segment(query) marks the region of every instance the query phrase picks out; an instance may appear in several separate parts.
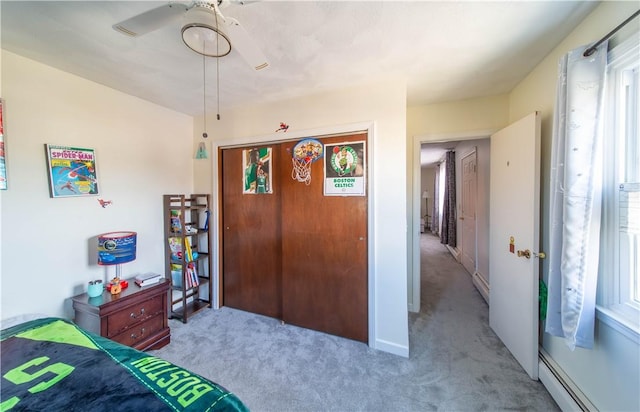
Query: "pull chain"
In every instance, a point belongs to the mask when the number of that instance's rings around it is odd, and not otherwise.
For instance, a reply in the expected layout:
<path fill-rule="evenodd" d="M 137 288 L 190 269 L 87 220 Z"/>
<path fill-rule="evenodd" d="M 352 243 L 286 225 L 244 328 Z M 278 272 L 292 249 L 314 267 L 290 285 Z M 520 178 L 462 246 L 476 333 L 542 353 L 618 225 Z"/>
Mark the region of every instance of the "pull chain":
<path fill-rule="evenodd" d="M 203 123 L 204 128 L 203 135 L 202 133 L 203 138 L 207 138 L 208 136 L 207 131 L 206 133 L 207 128 L 206 121 L 207 114 L 206 107 L 206 65 L 205 58 L 206 60 L 205 52 L 205 48 L 206 42 L 203 41 L 203 54 L 202 52 L 203 60 Z"/>
<path fill-rule="evenodd" d="M 220 99 L 219 76 L 219 57 L 216 57 L 216 79 L 217 85 L 216 83 L 217 95 L 217 120 L 220 120 L 220 102 L 219 104 Z M 220 33 L 216 31 L 216 56 L 219 56 L 219 42 Z M 218 15 L 216 11 L 215 15 L 216 23 L 216 30 L 220 30 L 219 29 Z"/>

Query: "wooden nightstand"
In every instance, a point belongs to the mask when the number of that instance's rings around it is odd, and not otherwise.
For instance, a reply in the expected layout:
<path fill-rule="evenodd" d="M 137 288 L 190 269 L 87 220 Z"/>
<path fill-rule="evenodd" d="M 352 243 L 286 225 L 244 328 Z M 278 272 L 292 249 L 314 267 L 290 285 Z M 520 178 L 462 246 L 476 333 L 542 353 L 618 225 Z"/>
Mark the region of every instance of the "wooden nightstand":
<path fill-rule="evenodd" d="M 168 325 L 168 295 L 170 283 L 167 279 L 162 279 L 159 283 L 141 288 L 130 278 L 128 287 L 116 296 L 105 290 L 102 295 L 92 299 L 85 293 L 72 298 L 75 315 L 75 322 L 81 327 L 89 331 L 140 350 L 158 349 L 170 343 L 170 329 Z"/>

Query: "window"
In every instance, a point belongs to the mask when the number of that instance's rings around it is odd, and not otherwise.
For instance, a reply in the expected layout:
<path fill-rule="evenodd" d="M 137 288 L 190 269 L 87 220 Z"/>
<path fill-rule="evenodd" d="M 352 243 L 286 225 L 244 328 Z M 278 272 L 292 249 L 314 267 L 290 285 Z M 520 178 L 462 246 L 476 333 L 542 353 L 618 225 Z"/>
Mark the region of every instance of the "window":
<path fill-rule="evenodd" d="M 603 210 L 598 306 L 601 318 L 614 320 L 635 333 L 636 339 L 640 330 L 640 144 L 639 140 L 640 120 L 640 47 L 638 36 L 635 36 L 609 51 L 608 60 L 604 131 L 605 174 L 603 184 Z"/>

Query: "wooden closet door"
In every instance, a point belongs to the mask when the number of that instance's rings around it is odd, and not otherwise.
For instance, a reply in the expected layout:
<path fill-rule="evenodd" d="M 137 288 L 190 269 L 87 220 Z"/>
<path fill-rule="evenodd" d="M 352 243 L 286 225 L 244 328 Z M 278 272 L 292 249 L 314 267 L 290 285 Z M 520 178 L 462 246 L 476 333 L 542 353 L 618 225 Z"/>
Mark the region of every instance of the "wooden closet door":
<path fill-rule="evenodd" d="M 291 151 L 297 142 L 281 144 L 282 246 L 282 298 L 283 320 L 288 323 L 364 342 L 368 342 L 367 215 L 367 196 L 323 196 L 324 170 L 324 158 L 312 163 L 312 175 L 310 186 L 291 179 Z M 367 134 L 321 138 L 322 144 L 360 141 L 366 141 Z"/>
<path fill-rule="evenodd" d="M 243 194 L 243 148 L 222 149 L 222 239 L 223 259 L 222 263 L 223 281 L 223 305 L 280 319 L 282 315 L 281 305 L 282 299 L 281 288 L 281 236 L 280 225 L 281 219 L 279 169 L 272 176 L 273 194 Z M 260 145 L 259 147 L 273 147 L 271 165 L 278 165 L 280 161 L 280 149 L 278 145 Z"/>

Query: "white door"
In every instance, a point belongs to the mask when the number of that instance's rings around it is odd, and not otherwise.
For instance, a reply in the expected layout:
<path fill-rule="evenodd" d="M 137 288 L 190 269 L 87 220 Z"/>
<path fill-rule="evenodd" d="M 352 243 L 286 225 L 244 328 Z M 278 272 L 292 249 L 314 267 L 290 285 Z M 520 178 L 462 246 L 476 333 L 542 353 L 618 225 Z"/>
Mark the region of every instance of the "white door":
<path fill-rule="evenodd" d="M 461 250 L 461 262 L 467 271 L 472 275 L 476 272 L 476 207 L 477 177 L 476 166 L 477 162 L 475 149 L 473 152 L 463 157 L 461 163 L 462 173 L 461 204 L 461 212 L 460 221 L 462 229 L 460 242 Z"/>
<path fill-rule="evenodd" d="M 540 130 L 540 114 L 535 112 L 491 136 L 490 165 L 490 325 L 532 379 L 538 379 L 538 302 L 539 260 L 536 256 L 539 245 Z M 526 250 L 531 257 L 526 257 Z"/>

